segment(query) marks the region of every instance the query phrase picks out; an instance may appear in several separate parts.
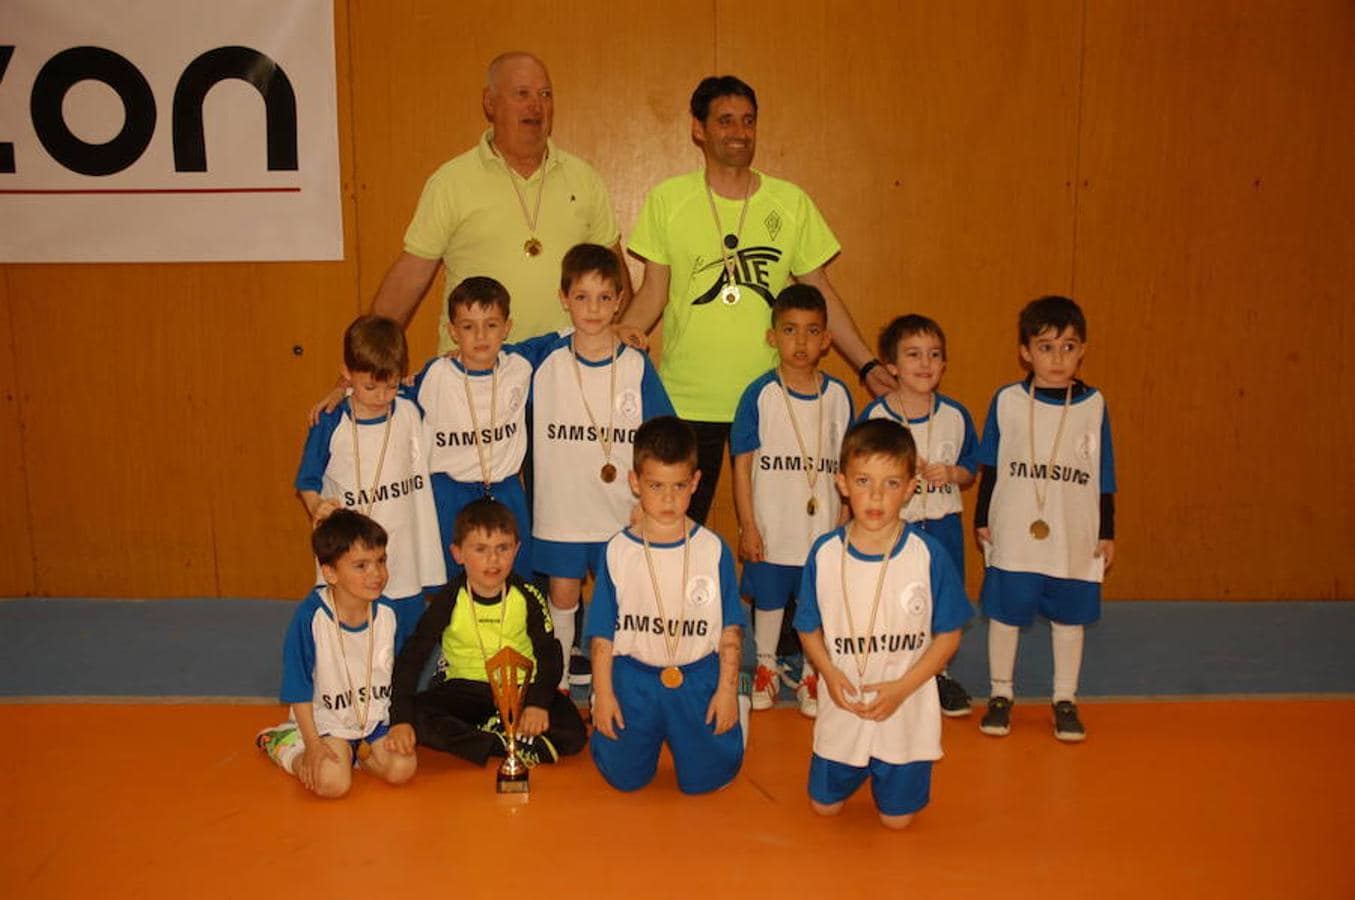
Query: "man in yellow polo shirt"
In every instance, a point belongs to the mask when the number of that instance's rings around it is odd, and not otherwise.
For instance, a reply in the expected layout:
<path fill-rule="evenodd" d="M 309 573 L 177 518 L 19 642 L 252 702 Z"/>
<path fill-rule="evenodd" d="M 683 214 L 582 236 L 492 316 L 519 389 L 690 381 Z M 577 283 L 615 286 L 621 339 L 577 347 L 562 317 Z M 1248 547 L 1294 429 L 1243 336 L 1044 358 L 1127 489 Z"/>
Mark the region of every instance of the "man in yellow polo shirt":
<path fill-rule="evenodd" d="M 688 510 L 692 518 L 704 524 L 718 478 L 734 412 L 745 386 L 775 365 L 776 353 L 765 341 L 773 299 L 792 280 L 816 286 L 826 298 L 833 341 L 876 395 L 893 388 L 893 381 L 863 341 L 848 311 L 829 280 L 824 267 L 841 250 L 838 241 L 808 195 L 797 186 L 753 169 L 758 103 L 753 89 L 735 76 L 704 78 L 691 97 L 692 135 L 703 151 L 705 168 L 663 181 L 647 195 L 628 248 L 645 262 L 644 281 L 622 319 L 622 334 L 629 342 L 644 346 L 645 336 L 662 314 L 664 329 L 659 373 L 680 417 L 689 421 L 698 433 L 700 484 Z"/>
<path fill-rule="evenodd" d="M 504 285 L 512 298 L 515 334 L 525 338 L 566 327 L 570 322 L 558 302 L 558 284 L 562 255 L 577 243 L 592 242 L 620 250 L 619 231 L 607 192 L 597 172 L 585 161 L 556 147 L 550 139 L 553 121 L 553 92 L 545 65 L 532 54 L 515 52 L 501 55 L 490 64 L 481 101 L 490 126 L 475 147 L 442 165 L 428 180 L 404 239 L 404 250 L 386 274 L 373 301 L 372 311 L 407 325 L 441 266 L 445 266 L 449 290 L 469 275 L 491 276 Z M 445 306 L 440 312 L 439 353 L 450 349 Z"/>

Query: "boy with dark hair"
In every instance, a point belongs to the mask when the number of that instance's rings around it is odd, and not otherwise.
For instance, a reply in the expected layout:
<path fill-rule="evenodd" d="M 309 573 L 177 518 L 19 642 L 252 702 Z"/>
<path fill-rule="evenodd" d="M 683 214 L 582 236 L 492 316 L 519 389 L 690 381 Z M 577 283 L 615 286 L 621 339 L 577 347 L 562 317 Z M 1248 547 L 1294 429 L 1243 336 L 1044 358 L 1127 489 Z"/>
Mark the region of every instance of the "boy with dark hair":
<path fill-rule="evenodd" d="M 736 587 L 732 554 L 719 536 L 688 519 L 686 513 L 700 475 L 696 468 L 696 437 L 690 427 L 672 416 L 649 420 L 638 429 L 629 486 L 640 502 L 641 520 L 608 540 L 584 631 L 592 649 L 595 728 L 590 745 L 595 764 L 608 783 L 622 791 L 637 790 L 652 781 L 664 742 L 672 753 L 679 789 L 685 793 L 703 793 L 722 788 L 734 778 L 742 762 L 745 728 L 738 687 L 743 611 Z"/>
<path fill-rule="evenodd" d="M 457 350 L 430 359 L 417 377 L 413 391 L 424 414 L 424 438 L 444 556 L 449 581 L 463 571 L 451 550 L 456 519 L 462 507 L 474 500 L 488 496 L 507 506 L 516 520 L 518 534 L 525 536 L 512 567 L 520 577 L 531 578 L 530 516 L 520 474 L 527 449 L 526 413 L 533 369 L 532 340 L 520 345 L 504 344 L 512 325 L 510 296 L 497 280 L 477 275 L 462 280 L 448 297 L 448 332 Z"/>
<path fill-rule="evenodd" d="M 562 261 L 560 301 L 574 328 L 539 345 L 539 361 L 532 383 L 533 537 L 535 570 L 550 577 L 549 596 L 555 633 L 566 656 L 573 644 L 583 581 L 591 570 L 596 575 L 605 543 L 629 521 L 634 501 L 623 474 L 632 466 L 632 449 L 637 427 L 653 417 L 673 413 L 670 401 L 648 356 L 616 339 L 612 325 L 622 294 L 621 261 L 609 248 L 584 243 L 569 250 Z"/>
<path fill-rule="evenodd" d="M 815 286 L 795 284 L 782 289 L 773 306 L 766 341 L 777 350 L 778 365 L 749 384 L 736 409 L 731 432 L 735 506 L 740 529 L 739 552 L 744 562 L 740 591 L 754 606 L 754 636 L 757 660 L 752 689 L 752 709 L 763 710 L 773 706 L 783 677 L 796 690 L 801 713 L 813 718 L 817 707 L 817 677 L 808 661 L 798 679 L 780 671 L 775 656 L 786 608 L 796 593 L 812 540 L 839 524 L 840 499 L 833 481 L 840 445 L 854 414 L 850 392 L 844 383 L 820 371 L 818 363 L 831 347 L 825 299 Z"/>
<path fill-rule="evenodd" d="M 1084 626 L 1100 617 L 1101 582 L 1114 560 L 1114 493 L 1116 489 L 1110 424 L 1103 395 L 1077 378 L 1087 336 L 1086 320 L 1076 302 L 1062 296 L 1045 296 L 1026 305 L 1018 319 L 1020 357 L 1031 373 L 1025 380 L 999 388 L 991 402 L 978 455 L 982 470 L 975 522 L 986 564 L 980 602 L 990 620 L 988 651 L 992 694 L 979 728 L 986 734 L 1000 737 L 1010 732 L 1014 669 L 1020 627 L 1031 624 L 1037 612 L 1050 620 L 1053 646 L 1053 720 L 1055 737 L 1073 743 L 1086 739 L 1075 701 L 1082 656 Z"/>
<path fill-rule="evenodd" d="M 960 491 L 975 481 L 977 436 L 967 409 L 938 390 L 948 359 L 945 334 L 934 320 L 916 313 L 896 317 L 880 334 L 878 353 L 897 382 L 895 390 L 871 402 L 862 413 L 861 420 L 883 418 L 899 422 L 912 433 L 918 454 L 918 489 L 903 509 L 904 519 L 937 538 L 952 557 L 964 583 L 964 533 L 961 519 L 962 503 Z M 937 676 L 943 716 L 965 716 L 971 712 L 971 697 L 961 684 L 944 671 Z"/>
<path fill-rule="evenodd" d="M 345 332 L 342 373 L 352 389 L 342 405 L 322 414 L 309 431 L 294 484 L 310 518 L 316 522 L 339 508 L 354 509 L 377 520 L 389 533 L 389 592 L 399 625 L 397 645 L 411 632 L 424 608 L 424 591 L 439 588 L 446 580 L 426 457 L 420 450 L 423 425 L 418 407 L 408 398 L 398 395 L 399 381 L 408 369 L 408 354 L 403 331 L 392 319 L 366 314 L 353 321 Z M 317 571 L 317 584 L 324 583 Z"/>
<path fill-rule="evenodd" d="M 552 634 L 546 603 L 537 588 L 511 571 L 518 543 L 516 518 L 504 505 L 486 497 L 469 502 L 457 513 L 451 550 L 464 572 L 433 600 L 395 664 L 391 705 L 390 746 L 401 752 L 412 753 L 416 742 L 481 765 L 492 755 L 506 755 L 508 744 L 488 680 L 486 662 L 502 647 L 512 647 L 535 663 L 517 728 L 520 753 L 529 766 L 579 752 L 587 736 L 582 718 L 568 696 L 556 690 L 562 667 L 560 649 Z M 418 691 L 419 678 L 436 647 L 438 652 L 436 673 L 427 689 Z"/>
<path fill-rule="evenodd" d="M 325 587 L 315 588 L 296 610 L 284 639 L 281 700 L 292 705 L 288 723 L 261 731 L 254 741 L 281 769 L 297 777 L 305 788 L 322 797 L 338 798 L 348 792 L 355 763 L 393 785 L 411 779 L 418 764 L 411 750 L 397 749 L 388 738 L 388 710 L 397 625 L 395 611 L 382 593 L 387 581 L 387 534 L 378 522 L 349 509 L 336 509 L 314 528 L 311 542 L 325 581 Z"/>
<path fill-rule="evenodd" d="M 972 613 L 952 559 L 935 538 L 901 519 L 900 512 L 914 490 L 917 451 L 910 433 L 895 421 L 876 419 L 855 424 L 844 439 L 836 482 L 852 511 L 849 523 L 817 539 L 806 563 L 795 621 L 805 652 L 820 673 L 824 688 L 815 725 L 809 784 L 812 809 L 823 815 L 838 815 L 848 797 L 869 778 L 879 818 L 888 828 L 904 828 L 929 801 L 932 763 L 941 757 L 939 697 L 933 679 L 959 646 L 961 629 Z"/>

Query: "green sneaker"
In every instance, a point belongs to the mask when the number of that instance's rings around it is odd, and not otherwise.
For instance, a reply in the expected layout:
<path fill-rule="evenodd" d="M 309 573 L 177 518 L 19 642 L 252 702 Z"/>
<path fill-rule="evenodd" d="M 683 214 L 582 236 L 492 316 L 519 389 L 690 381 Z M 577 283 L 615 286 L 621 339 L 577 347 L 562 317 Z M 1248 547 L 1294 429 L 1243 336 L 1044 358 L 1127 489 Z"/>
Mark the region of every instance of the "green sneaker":
<path fill-rule="evenodd" d="M 255 745 L 284 770 L 290 771 L 289 763 L 301 749 L 299 744 L 300 736 L 299 730 L 295 723 L 290 722 L 261 730 L 255 735 Z"/>
<path fill-rule="evenodd" d="M 543 734 L 530 739 L 518 737 L 517 742 L 517 756 L 526 764 L 529 769 L 544 763 L 550 764 L 558 761 L 559 755 L 557 747 Z"/>

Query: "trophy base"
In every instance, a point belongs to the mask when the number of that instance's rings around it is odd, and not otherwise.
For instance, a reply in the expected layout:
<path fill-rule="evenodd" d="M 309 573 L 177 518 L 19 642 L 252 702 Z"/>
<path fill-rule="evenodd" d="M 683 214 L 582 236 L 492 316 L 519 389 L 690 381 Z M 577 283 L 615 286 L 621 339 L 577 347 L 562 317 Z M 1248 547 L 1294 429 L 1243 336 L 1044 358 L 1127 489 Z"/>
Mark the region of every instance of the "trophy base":
<path fill-rule="evenodd" d="M 496 789 L 500 803 L 511 804 L 524 804 L 530 799 L 529 769 L 518 759 L 513 757 L 504 761 L 496 773 Z"/>

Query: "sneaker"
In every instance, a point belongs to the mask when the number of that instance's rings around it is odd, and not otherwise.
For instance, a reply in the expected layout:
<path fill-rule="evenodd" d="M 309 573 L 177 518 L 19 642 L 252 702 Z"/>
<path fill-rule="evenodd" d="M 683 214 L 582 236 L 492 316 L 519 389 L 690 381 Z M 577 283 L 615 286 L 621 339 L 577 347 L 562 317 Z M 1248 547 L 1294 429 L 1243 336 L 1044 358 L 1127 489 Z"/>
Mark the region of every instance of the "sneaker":
<path fill-rule="evenodd" d="M 991 736 L 1005 736 L 1010 732 L 1011 724 L 1011 710 L 1013 703 L 1011 699 L 1004 697 L 991 697 L 988 703 L 987 711 L 980 722 L 980 731 Z"/>
<path fill-rule="evenodd" d="M 943 673 L 936 676 L 936 680 L 942 714 L 949 717 L 959 717 L 968 716 L 971 712 L 971 697 L 959 682 Z"/>
<path fill-rule="evenodd" d="M 499 715 L 495 712 L 484 722 L 479 725 L 478 729 L 497 738 L 501 746 L 492 751 L 495 755 L 507 755 L 508 739 Z"/>
<path fill-rule="evenodd" d="M 529 769 L 543 763 L 556 763 L 559 758 L 558 750 L 546 736 L 542 734 L 530 739 L 518 737 L 517 742 L 517 755 Z"/>
<path fill-rule="evenodd" d="M 289 763 L 300 750 L 300 731 L 294 723 L 289 722 L 278 726 L 266 728 L 258 732 L 255 737 L 255 745 L 282 769 L 290 771 Z"/>
<path fill-rule="evenodd" d="M 585 686 L 591 684 L 592 676 L 590 659 L 581 652 L 578 648 L 574 648 L 571 653 L 568 665 L 568 684 L 575 686 Z"/>
<path fill-rule="evenodd" d="M 766 710 L 772 708 L 777 698 L 780 681 L 780 677 L 778 672 L 760 663 L 755 670 L 751 695 L 752 710 Z"/>
<path fill-rule="evenodd" d="M 815 673 L 806 676 L 802 679 L 796 693 L 800 714 L 810 718 L 817 718 L 817 688 L 819 676 Z"/>
<path fill-rule="evenodd" d="M 1086 731 L 1079 718 L 1076 704 L 1065 700 L 1053 704 L 1054 730 L 1055 737 L 1060 741 L 1071 742 L 1080 742 L 1086 739 Z"/>

